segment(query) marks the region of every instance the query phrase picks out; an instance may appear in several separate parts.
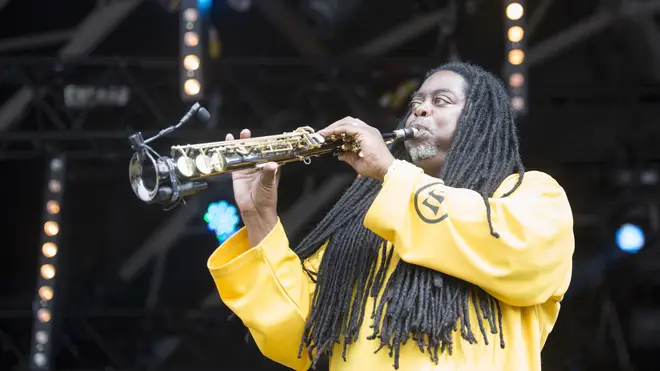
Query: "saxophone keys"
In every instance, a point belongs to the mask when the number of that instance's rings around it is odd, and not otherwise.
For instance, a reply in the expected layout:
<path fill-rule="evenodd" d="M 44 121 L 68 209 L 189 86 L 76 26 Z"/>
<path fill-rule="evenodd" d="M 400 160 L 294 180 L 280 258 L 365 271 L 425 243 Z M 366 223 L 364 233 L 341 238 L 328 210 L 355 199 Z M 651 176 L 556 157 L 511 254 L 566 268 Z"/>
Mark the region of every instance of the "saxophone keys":
<path fill-rule="evenodd" d="M 179 157 L 176 162 L 176 165 L 178 170 L 183 176 L 188 177 L 192 177 L 195 173 L 195 165 L 193 160 L 189 157 L 184 155 L 184 156 Z"/>
<path fill-rule="evenodd" d="M 214 153 L 211 157 L 211 165 L 213 169 L 219 172 L 225 171 L 227 167 L 227 163 L 225 157 L 219 153 Z"/>
<path fill-rule="evenodd" d="M 207 175 L 211 173 L 213 169 L 212 168 L 211 158 L 204 154 L 201 154 L 195 157 L 195 164 L 198 170 L 203 174 Z"/>
<path fill-rule="evenodd" d="M 243 146 L 239 146 L 235 148 L 235 152 L 239 154 L 244 156 L 248 155 L 250 151 L 246 148 Z"/>

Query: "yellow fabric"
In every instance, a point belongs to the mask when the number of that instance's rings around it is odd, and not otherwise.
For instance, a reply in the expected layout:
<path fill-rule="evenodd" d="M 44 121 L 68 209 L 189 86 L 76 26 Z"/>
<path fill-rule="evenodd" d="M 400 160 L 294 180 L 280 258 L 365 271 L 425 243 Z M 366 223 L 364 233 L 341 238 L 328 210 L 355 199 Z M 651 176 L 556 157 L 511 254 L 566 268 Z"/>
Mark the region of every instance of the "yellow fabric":
<path fill-rule="evenodd" d="M 471 345 L 462 340 L 459 333 L 454 333 L 454 355 L 442 354 L 436 366 L 411 340 L 401 348 L 400 370 L 468 371 L 481 370 L 541 370 L 541 350 L 558 317 L 560 301 L 568 288 L 571 276 L 574 245 L 572 213 L 564 191 L 549 175 L 539 172 L 526 172 L 522 186 L 507 198 L 497 198 L 511 189 L 518 179 L 517 175 L 510 176 L 501 185 L 493 198 L 489 199 L 493 228 L 501 236 L 498 240 L 490 236 L 483 199 L 476 192 L 435 184 L 440 180 L 424 174 L 421 169 L 409 163 L 397 161 L 389 170 L 381 191 L 373 203 L 364 221 L 365 226 L 395 245 L 395 253 L 388 271 L 390 275 L 399 259 L 448 274 L 478 285 L 501 301 L 505 349 L 500 348 L 499 335 L 488 334 L 489 344 L 485 345 L 478 329 L 474 308 L 470 305 L 471 322 L 479 343 Z M 302 269 L 300 260 L 290 247 L 280 222 L 258 246 L 250 249 L 246 229 L 241 230 L 218 248 L 209 258 L 208 267 L 223 301 L 249 328 L 261 352 L 270 359 L 296 370 L 306 370 L 310 365 L 305 354 L 299 360 L 298 349 L 315 286 Z M 330 366 L 331 371 L 393 370 L 393 361 L 386 348 L 374 354 L 379 344 L 377 340 L 369 341 L 371 300 L 360 333 L 360 339 L 349 347 L 346 362 L 341 357 L 341 345 L 337 345 Z M 317 271 L 325 247 L 303 263 L 310 269 Z"/>

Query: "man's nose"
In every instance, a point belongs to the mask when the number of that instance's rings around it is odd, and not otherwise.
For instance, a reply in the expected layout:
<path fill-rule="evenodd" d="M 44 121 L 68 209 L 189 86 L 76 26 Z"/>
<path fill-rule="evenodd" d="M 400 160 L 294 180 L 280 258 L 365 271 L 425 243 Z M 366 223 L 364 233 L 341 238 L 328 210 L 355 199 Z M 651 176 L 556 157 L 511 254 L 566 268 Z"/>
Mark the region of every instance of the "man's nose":
<path fill-rule="evenodd" d="M 430 110 L 427 103 L 425 103 L 427 102 L 419 104 L 416 108 L 415 106 L 414 112 L 415 116 L 420 117 L 426 117 L 430 115 Z"/>

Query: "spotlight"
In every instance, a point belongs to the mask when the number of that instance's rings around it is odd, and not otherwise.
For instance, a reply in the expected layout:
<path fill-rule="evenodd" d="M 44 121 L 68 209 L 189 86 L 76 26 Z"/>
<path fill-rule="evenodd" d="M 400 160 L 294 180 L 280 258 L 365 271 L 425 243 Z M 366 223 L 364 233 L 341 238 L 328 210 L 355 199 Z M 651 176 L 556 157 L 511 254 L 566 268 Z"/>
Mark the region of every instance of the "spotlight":
<path fill-rule="evenodd" d="M 200 82 L 194 79 L 188 79 L 184 84 L 184 90 L 187 96 L 194 96 L 200 93 L 201 87 Z"/>
<path fill-rule="evenodd" d="M 508 57 L 510 65 L 511 64 L 517 66 L 523 63 L 524 59 L 525 56 L 523 51 L 519 49 L 514 49 L 509 52 L 509 57 Z"/>
<path fill-rule="evenodd" d="M 645 234 L 642 228 L 634 224 L 626 223 L 619 228 L 616 233 L 616 241 L 619 249 L 625 252 L 633 254 L 637 252 L 643 248 L 645 244 Z"/>
<path fill-rule="evenodd" d="M 238 231 L 238 227 L 240 220 L 237 208 L 225 201 L 210 203 L 204 216 L 204 220 L 206 221 L 208 229 L 214 232 L 219 242 L 221 243 Z"/>
<path fill-rule="evenodd" d="M 195 32 L 189 31 L 184 34 L 184 42 L 185 46 L 192 47 L 196 47 L 199 43 L 199 35 Z"/>
<path fill-rule="evenodd" d="M 47 286 L 43 286 L 39 288 L 38 292 L 41 299 L 45 301 L 48 301 L 52 299 L 54 295 L 53 289 L 51 287 Z"/>
<path fill-rule="evenodd" d="M 212 0 L 198 0 L 198 6 L 201 12 L 206 13 L 211 9 L 213 2 Z"/>
<path fill-rule="evenodd" d="M 49 214 L 54 215 L 59 213 L 60 211 L 60 206 L 58 202 L 56 201 L 51 200 L 47 202 L 46 207 L 47 210 Z"/>
<path fill-rule="evenodd" d="M 54 236 L 58 234 L 59 232 L 59 225 L 57 222 L 53 221 L 47 221 L 44 225 L 44 232 L 45 232 L 47 236 Z"/>
<path fill-rule="evenodd" d="M 509 41 L 516 43 L 521 41 L 523 38 L 524 34 L 524 30 L 519 26 L 514 26 L 508 29 L 508 37 Z"/>
<path fill-rule="evenodd" d="M 42 308 L 37 311 L 37 317 L 40 322 L 45 323 L 50 322 L 52 317 L 51 318 L 51 313 L 48 309 L 44 308 Z"/>
<path fill-rule="evenodd" d="M 50 180 L 52 181 L 49 181 L 48 187 L 51 193 L 59 193 L 61 190 L 61 184 L 59 181 L 55 180 Z"/>
<path fill-rule="evenodd" d="M 507 59 L 504 70 L 505 80 L 509 81 L 508 88 L 509 94 L 511 98 L 511 107 L 520 115 L 524 115 L 527 110 L 527 72 L 525 60 L 526 47 L 525 36 L 525 5 L 523 0 L 505 0 L 505 18 L 504 20 L 506 32 L 506 51 Z"/>
<path fill-rule="evenodd" d="M 40 270 L 42 278 L 49 280 L 55 277 L 55 269 L 53 265 L 49 264 L 45 264 L 41 266 Z"/>
<path fill-rule="evenodd" d="M 522 18 L 524 14 L 524 8 L 521 4 L 516 2 L 511 2 L 506 8 L 506 14 L 508 19 L 513 20 L 518 20 Z"/>
<path fill-rule="evenodd" d="M 180 72 L 181 99 L 184 101 L 197 101 L 203 98 L 204 93 L 203 84 L 203 43 L 200 39 L 203 29 L 203 17 L 201 15 L 210 9 L 212 2 L 211 0 L 181 0 L 180 29 L 180 63 L 181 67 Z"/>
<path fill-rule="evenodd" d="M 198 56 L 194 55 L 189 55 L 184 58 L 183 64 L 184 62 L 184 68 L 189 71 L 194 71 L 198 69 L 200 65 L 200 60 Z"/>
<path fill-rule="evenodd" d="M 45 257 L 50 258 L 54 257 L 57 253 L 57 247 L 54 243 L 50 242 L 47 242 L 43 244 L 42 248 L 42 252 Z"/>

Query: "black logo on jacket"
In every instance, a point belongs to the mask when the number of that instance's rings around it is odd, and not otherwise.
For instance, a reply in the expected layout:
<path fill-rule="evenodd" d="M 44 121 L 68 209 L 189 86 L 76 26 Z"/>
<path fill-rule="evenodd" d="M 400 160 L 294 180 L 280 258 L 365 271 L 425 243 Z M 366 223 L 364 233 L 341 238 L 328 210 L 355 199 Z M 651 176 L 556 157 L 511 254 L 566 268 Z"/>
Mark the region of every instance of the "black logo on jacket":
<path fill-rule="evenodd" d="M 441 205 L 444 200 L 444 192 L 441 188 L 444 184 L 440 182 L 435 182 L 423 186 L 417 190 L 414 196 L 414 201 L 415 209 L 419 217 L 425 222 L 431 224 L 439 223 L 449 215 L 440 212 Z"/>

